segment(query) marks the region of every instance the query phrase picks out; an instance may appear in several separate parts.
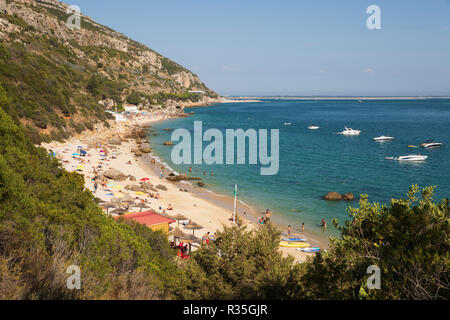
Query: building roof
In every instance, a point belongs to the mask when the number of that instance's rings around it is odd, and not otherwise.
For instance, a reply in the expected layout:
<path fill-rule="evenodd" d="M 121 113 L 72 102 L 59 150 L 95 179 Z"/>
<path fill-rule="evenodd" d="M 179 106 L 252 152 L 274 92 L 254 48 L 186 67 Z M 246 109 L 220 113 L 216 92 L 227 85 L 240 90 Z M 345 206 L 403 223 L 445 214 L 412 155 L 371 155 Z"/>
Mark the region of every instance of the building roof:
<path fill-rule="evenodd" d="M 147 211 L 145 212 L 137 212 L 126 214 L 122 217 L 126 220 L 132 220 L 136 222 L 150 226 L 156 225 L 164 223 L 172 223 L 177 221 L 160 215 L 151 211 Z M 117 220 L 120 217 L 116 217 Z"/>

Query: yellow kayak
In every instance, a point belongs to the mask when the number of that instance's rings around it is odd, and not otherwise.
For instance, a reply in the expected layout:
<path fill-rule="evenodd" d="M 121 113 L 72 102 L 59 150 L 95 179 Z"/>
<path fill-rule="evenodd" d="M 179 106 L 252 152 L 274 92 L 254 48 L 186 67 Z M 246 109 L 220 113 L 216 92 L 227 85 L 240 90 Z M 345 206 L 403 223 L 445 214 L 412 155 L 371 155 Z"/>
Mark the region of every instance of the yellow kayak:
<path fill-rule="evenodd" d="M 286 247 L 301 248 L 305 248 L 310 246 L 310 244 L 305 242 L 293 242 L 281 241 L 280 244 L 281 247 Z"/>

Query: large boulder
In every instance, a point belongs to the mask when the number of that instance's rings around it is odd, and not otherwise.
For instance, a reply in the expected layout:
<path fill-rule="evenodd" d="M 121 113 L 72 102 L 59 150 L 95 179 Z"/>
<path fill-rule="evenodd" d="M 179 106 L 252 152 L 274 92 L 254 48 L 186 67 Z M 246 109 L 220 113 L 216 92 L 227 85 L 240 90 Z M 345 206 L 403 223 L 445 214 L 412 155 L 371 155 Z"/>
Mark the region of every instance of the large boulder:
<path fill-rule="evenodd" d="M 122 141 L 121 137 L 117 136 L 112 137 L 109 141 L 109 144 L 114 145 L 121 145 Z"/>
<path fill-rule="evenodd" d="M 142 148 L 141 151 L 143 153 L 151 153 L 151 149 L 146 147 L 144 148 Z"/>
<path fill-rule="evenodd" d="M 121 181 L 126 180 L 127 176 L 119 170 L 112 168 L 110 169 L 109 169 L 103 173 L 103 176 L 109 179 L 111 179 L 117 181 Z"/>
<path fill-rule="evenodd" d="M 136 191 L 141 191 L 141 186 L 137 185 L 128 185 L 124 187 L 126 188 L 124 189 L 128 190 L 138 192 Z"/>
<path fill-rule="evenodd" d="M 325 200 L 332 201 L 339 201 L 343 199 L 343 196 L 340 194 L 336 192 L 328 192 L 324 197 Z"/>
<path fill-rule="evenodd" d="M 152 184 L 148 182 L 145 182 L 141 183 L 141 185 L 142 189 L 147 190 L 152 190 L 153 188 L 153 184 Z"/>
<path fill-rule="evenodd" d="M 160 184 L 161 185 L 157 185 L 155 188 L 160 190 L 167 191 L 168 190 L 167 187 L 164 186 Z"/>

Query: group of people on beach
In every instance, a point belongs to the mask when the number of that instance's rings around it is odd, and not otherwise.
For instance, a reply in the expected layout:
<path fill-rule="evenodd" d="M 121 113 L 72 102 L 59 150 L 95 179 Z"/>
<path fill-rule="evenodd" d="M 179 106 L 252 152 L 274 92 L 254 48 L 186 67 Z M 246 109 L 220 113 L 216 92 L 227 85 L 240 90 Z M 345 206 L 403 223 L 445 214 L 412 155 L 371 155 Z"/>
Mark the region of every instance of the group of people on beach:
<path fill-rule="evenodd" d="M 265 224 L 270 221 L 272 214 L 272 212 L 268 209 L 266 209 L 265 214 L 265 216 L 260 218 L 259 221 L 260 224 Z"/>
<path fill-rule="evenodd" d="M 217 233 L 214 233 L 212 236 L 208 230 L 202 237 L 202 244 L 207 245 L 211 244 L 210 243 L 210 241 L 215 241 L 217 238 Z"/>

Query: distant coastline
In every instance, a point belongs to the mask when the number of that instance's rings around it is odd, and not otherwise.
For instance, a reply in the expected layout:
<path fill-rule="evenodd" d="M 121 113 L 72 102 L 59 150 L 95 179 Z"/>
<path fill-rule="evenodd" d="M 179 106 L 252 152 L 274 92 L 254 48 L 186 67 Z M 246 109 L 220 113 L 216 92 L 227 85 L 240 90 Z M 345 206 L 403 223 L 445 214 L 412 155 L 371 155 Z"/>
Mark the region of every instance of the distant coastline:
<path fill-rule="evenodd" d="M 438 99 L 450 99 L 450 96 L 231 96 L 226 98 L 227 100 L 234 101 L 244 102 L 251 101 L 258 101 L 267 99 L 290 100 L 415 100 Z"/>

